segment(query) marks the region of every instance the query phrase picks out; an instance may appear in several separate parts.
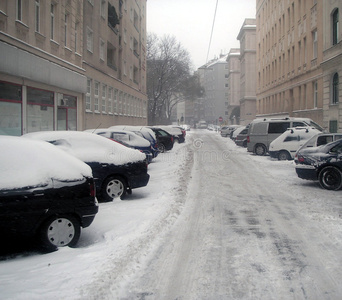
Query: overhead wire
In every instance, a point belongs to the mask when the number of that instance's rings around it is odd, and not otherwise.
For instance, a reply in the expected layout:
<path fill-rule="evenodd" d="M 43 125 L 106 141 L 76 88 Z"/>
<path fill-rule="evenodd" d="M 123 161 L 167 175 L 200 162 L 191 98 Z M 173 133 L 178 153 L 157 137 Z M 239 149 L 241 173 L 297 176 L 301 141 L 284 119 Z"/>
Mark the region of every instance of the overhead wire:
<path fill-rule="evenodd" d="M 216 5 L 214 15 L 212 27 L 210 38 L 208 49 L 206 61 L 207 64 L 208 60 L 211 44 L 214 28 L 216 18 L 216 14 L 218 5 L 218 1 L 220 0 L 217 0 L 216 3 Z"/>

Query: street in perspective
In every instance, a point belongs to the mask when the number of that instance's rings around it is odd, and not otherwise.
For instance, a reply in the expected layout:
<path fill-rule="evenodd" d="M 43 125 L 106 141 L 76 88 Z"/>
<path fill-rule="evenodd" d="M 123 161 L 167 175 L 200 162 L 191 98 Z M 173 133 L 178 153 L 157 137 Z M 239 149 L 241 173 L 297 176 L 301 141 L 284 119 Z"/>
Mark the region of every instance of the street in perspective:
<path fill-rule="evenodd" d="M 150 181 L 148 187 L 136 190 L 125 198 L 99 204 L 99 211 L 92 225 L 88 228 L 83 229 L 78 245 L 73 248 L 64 247 L 55 252 L 43 254 L 30 249 L 0 257 L 0 280 L 3 299 L 332 299 L 339 299 L 341 294 L 342 206 L 340 192 L 322 189 L 317 181 L 306 181 L 297 177 L 293 161 L 279 161 L 267 156 L 257 156 L 236 145 L 231 139 L 223 137 L 217 132 L 201 129 L 189 131 L 185 143 L 175 145 L 172 151 L 160 154 L 149 166 Z"/>

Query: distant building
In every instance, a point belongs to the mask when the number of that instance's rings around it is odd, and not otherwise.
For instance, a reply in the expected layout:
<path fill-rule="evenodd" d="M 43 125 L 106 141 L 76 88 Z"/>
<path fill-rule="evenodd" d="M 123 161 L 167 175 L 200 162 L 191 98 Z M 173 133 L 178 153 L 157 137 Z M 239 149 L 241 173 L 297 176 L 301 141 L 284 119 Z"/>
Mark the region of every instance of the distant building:
<path fill-rule="evenodd" d="M 240 124 L 245 125 L 249 124 L 256 116 L 256 70 L 256 19 L 245 19 L 237 38 L 240 42 Z"/>
<path fill-rule="evenodd" d="M 208 122 L 206 123 L 219 124 L 221 119 L 225 119 L 227 115 L 227 108 L 228 86 L 228 67 L 227 58 L 228 54 L 224 55 L 220 55 L 220 58 L 212 60 L 198 69 L 198 73 L 200 78 L 200 82 L 203 87 L 205 91 L 203 97 L 204 110 L 204 114 L 203 119 Z"/>
<path fill-rule="evenodd" d="M 105 127 L 115 124 L 147 124 L 146 67 L 146 0 L 138 1 L 126 1 L 112 0 L 108 1 L 78 0 L 43 1 L 39 0 L 2 0 L 0 6 L 0 134 L 17 135 L 30 132 L 48 130 L 81 130 L 98 126 Z"/>

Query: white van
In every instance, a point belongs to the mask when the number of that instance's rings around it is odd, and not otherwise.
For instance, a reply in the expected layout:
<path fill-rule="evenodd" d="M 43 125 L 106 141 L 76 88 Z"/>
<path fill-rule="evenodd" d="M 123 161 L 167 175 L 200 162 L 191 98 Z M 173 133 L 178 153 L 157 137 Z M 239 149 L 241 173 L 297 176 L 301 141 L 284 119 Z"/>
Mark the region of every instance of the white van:
<path fill-rule="evenodd" d="M 247 138 L 247 152 L 253 152 L 257 155 L 265 155 L 269 148 L 270 143 L 289 128 L 298 127 L 313 127 L 321 131 L 324 131 L 320 126 L 308 118 L 288 118 L 276 119 L 269 118 L 261 119 L 256 119 L 251 122 L 249 128 Z"/>
<path fill-rule="evenodd" d="M 321 132 L 315 128 L 309 127 L 296 127 L 294 128 L 289 128 L 282 134 L 277 138 L 271 142 L 269 148 L 269 152 L 270 156 L 274 158 L 278 158 L 278 160 L 288 160 L 293 159 L 296 152 L 299 148 L 311 138 L 316 135 L 317 135 Z"/>

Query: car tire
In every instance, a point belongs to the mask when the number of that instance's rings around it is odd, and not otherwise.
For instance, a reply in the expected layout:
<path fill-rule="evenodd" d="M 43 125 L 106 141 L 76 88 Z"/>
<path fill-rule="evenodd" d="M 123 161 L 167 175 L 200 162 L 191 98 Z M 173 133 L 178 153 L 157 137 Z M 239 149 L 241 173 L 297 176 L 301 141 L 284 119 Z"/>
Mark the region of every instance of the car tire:
<path fill-rule="evenodd" d="M 291 157 L 288 151 L 283 150 L 279 152 L 278 156 L 278 160 L 282 161 L 285 160 L 290 160 L 291 158 Z"/>
<path fill-rule="evenodd" d="M 255 146 L 254 153 L 259 156 L 264 156 L 266 153 L 266 149 L 265 145 L 261 144 L 258 144 Z"/>
<path fill-rule="evenodd" d="M 79 220 L 72 216 L 66 215 L 61 216 L 55 216 L 50 218 L 44 222 L 39 231 L 38 237 L 39 239 L 39 245 L 45 250 L 49 252 L 57 250 L 57 248 L 66 246 L 73 247 L 76 245 L 80 237 L 81 229 Z"/>
<path fill-rule="evenodd" d="M 319 182 L 322 188 L 329 190 L 339 190 L 342 186 L 342 172 L 337 168 L 333 166 L 326 166 L 328 167 L 324 167 L 319 173 L 319 177 L 318 175 Z"/>
<path fill-rule="evenodd" d="M 247 140 L 243 141 L 243 147 L 246 148 L 247 148 L 247 141 L 245 141 Z"/>
<path fill-rule="evenodd" d="M 127 185 L 125 180 L 120 176 L 111 176 L 106 179 L 103 183 L 101 191 L 101 198 L 104 202 L 108 202 L 113 200 L 114 198 L 118 198 L 122 199 L 126 193 Z"/>
<path fill-rule="evenodd" d="M 158 151 L 159 149 L 160 153 L 164 153 L 166 149 L 165 150 L 165 145 L 163 143 L 159 143 L 158 146 Z"/>

